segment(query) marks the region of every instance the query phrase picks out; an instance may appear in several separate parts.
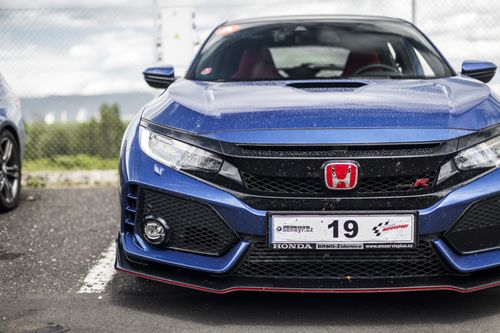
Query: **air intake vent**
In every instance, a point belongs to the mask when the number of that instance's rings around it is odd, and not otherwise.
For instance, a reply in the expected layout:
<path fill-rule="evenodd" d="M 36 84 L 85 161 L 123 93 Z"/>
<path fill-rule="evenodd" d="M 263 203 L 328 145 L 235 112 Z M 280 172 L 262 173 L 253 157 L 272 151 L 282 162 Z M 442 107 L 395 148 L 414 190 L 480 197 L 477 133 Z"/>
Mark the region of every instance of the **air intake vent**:
<path fill-rule="evenodd" d="M 312 251 L 304 250 L 282 251 L 269 248 L 263 239 L 253 242 L 250 250 L 237 269 L 233 274 L 237 276 L 255 278 L 253 277 L 280 279 L 292 278 L 309 279 L 340 279 L 345 281 L 347 276 L 356 279 L 394 278 L 425 277 L 445 275 L 450 274 L 435 252 L 430 239 L 422 238 L 417 249 L 396 251 L 392 250 L 378 250 L 368 251 L 364 250 L 336 251 Z"/>
<path fill-rule="evenodd" d="M 366 83 L 358 82 L 335 82 L 329 81 L 331 82 L 305 82 L 291 83 L 287 85 L 287 86 L 308 91 L 315 92 L 349 92 L 366 85 Z"/>
<path fill-rule="evenodd" d="M 166 221 L 172 232 L 171 242 L 168 244 L 168 248 L 210 255 L 220 255 L 226 252 L 237 240 L 237 236 L 212 208 L 200 203 L 171 196 L 150 190 L 141 190 L 140 219 L 142 220 L 147 215 L 151 214 L 159 217 Z"/>
<path fill-rule="evenodd" d="M 478 252 L 500 248 L 500 220 L 498 217 L 500 214 L 500 197 L 494 197 L 494 198 L 478 202 L 469 207 L 454 226 L 444 235 L 447 239 L 456 250 L 463 254 Z"/>
<path fill-rule="evenodd" d="M 138 195 L 139 189 L 138 185 L 130 184 L 132 185 L 128 185 L 125 204 L 125 217 L 126 215 L 125 223 L 132 225 L 136 222 L 135 221 L 138 205 Z"/>

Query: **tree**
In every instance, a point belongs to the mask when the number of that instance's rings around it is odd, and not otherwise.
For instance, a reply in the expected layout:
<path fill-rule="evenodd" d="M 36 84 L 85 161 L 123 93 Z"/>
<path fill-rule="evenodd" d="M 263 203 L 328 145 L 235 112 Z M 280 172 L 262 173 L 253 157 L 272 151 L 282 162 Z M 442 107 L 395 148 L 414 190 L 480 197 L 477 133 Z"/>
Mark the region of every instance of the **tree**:
<path fill-rule="evenodd" d="M 70 165 L 72 160 L 80 163 L 83 157 L 92 158 L 94 157 L 109 160 L 114 160 L 118 158 L 122 137 L 125 130 L 126 126 L 120 119 L 120 111 L 117 104 L 107 104 L 105 103 L 100 106 L 100 116 L 98 120 L 92 118 L 89 122 L 83 123 L 66 123 L 46 124 L 40 121 L 26 125 L 26 148 L 25 159 L 31 161 L 39 159 L 45 160 L 45 163 L 51 163 L 55 164 L 60 163 L 64 159 L 66 165 Z M 78 156 L 80 162 L 76 161 Z"/>
<path fill-rule="evenodd" d="M 111 105 L 105 103 L 100 106 L 100 118 L 98 135 L 97 139 L 98 155 L 104 158 L 115 158 L 119 155 L 119 151 L 122 137 L 125 129 L 125 125 L 120 118 L 120 113 L 118 105 L 115 103 Z"/>

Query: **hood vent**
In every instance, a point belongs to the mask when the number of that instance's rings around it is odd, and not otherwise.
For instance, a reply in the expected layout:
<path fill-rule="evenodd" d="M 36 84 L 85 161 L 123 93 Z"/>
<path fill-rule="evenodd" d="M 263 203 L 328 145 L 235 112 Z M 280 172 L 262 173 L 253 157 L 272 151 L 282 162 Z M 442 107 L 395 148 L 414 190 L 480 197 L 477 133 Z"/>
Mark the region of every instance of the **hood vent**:
<path fill-rule="evenodd" d="M 287 84 L 287 86 L 308 91 L 315 92 L 349 92 L 366 85 L 366 83 L 360 82 L 335 82 L 329 81 L 331 82 L 300 82 Z"/>

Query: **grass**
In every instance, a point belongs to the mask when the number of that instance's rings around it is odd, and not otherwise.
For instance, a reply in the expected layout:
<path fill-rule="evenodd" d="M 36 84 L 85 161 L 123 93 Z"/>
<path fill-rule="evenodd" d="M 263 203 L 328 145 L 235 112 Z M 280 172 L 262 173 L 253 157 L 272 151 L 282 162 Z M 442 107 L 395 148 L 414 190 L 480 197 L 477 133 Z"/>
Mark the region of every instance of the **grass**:
<path fill-rule="evenodd" d="M 75 155 L 58 155 L 48 158 L 43 158 L 23 161 L 23 171 L 60 171 L 83 170 L 103 170 L 118 169 L 118 158 L 107 159 L 96 156 L 84 154 L 79 154 Z"/>

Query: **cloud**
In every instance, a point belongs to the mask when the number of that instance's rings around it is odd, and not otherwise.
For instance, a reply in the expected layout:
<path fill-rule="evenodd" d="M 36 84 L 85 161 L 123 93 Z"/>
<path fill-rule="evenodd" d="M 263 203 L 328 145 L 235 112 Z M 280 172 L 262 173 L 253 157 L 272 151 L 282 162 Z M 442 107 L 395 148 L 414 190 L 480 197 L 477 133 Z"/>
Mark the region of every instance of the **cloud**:
<path fill-rule="evenodd" d="M 72 62 L 82 64 L 81 69 L 85 71 L 86 77 L 80 84 L 79 91 L 84 94 L 92 94 L 112 91 L 115 92 L 125 91 L 144 90 L 145 84 L 142 79 L 142 70 L 153 63 L 153 40 L 151 36 L 138 33 L 131 30 L 117 32 L 110 32 L 89 38 L 81 43 L 75 45 L 70 48 L 68 53 Z"/>
<path fill-rule="evenodd" d="M 0 8 L 14 8 L 12 9 L 25 8 L 75 8 L 75 0 L 18 0 L 14 1 L 10 0 L 0 0 Z M 79 8 L 92 8 L 115 7 L 138 7 L 151 6 L 154 2 L 151 0 L 143 0 L 139 1 L 133 0 L 87 0 L 85 1 L 78 1 L 76 6 Z"/>
<path fill-rule="evenodd" d="M 129 31 L 111 32 L 100 35 L 92 36 L 74 45 L 64 52 L 55 53 L 50 50 L 40 48 L 33 50 L 37 55 L 36 67 L 27 59 L 21 59 L 15 62 L 14 66 L 6 75 L 8 80 L 12 79 L 12 86 L 18 88 L 18 93 L 25 96 L 55 94 L 61 95 L 72 94 L 85 94 L 83 95 L 133 91 L 143 91 L 147 88 L 142 78 L 142 70 L 153 62 L 152 41 L 151 37 Z M 16 73 L 12 78 L 9 73 Z M 26 72 L 27 67 L 31 70 Z"/>
<path fill-rule="evenodd" d="M 75 10 L 15 11 L 8 16 L 3 13 L 4 20 L 0 20 L 0 28 L 3 32 L 0 36 L 0 69 L 15 91 L 22 96 L 32 96 L 78 94 L 96 94 L 135 91 L 143 91 L 148 89 L 142 78 L 142 69 L 154 63 L 154 33 L 150 10 Z"/>
<path fill-rule="evenodd" d="M 383 1 L 363 0 L 338 0 L 334 1 L 330 0 L 311 0 L 307 1 L 279 0 L 261 0 L 245 1 L 237 0 L 229 1 L 213 0 L 209 3 L 202 1 L 197 1 L 195 6 L 196 18 L 196 25 L 201 39 L 204 39 L 215 26 L 225 21 L 230 20 L 264 16 L 321 14 L 344 15 L 370 15 L 391 16 L 411 20 L 411 0 L 387 0 Z"/>

